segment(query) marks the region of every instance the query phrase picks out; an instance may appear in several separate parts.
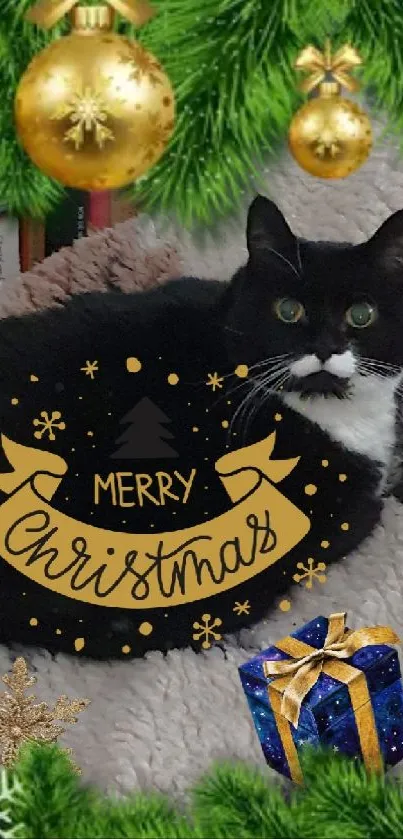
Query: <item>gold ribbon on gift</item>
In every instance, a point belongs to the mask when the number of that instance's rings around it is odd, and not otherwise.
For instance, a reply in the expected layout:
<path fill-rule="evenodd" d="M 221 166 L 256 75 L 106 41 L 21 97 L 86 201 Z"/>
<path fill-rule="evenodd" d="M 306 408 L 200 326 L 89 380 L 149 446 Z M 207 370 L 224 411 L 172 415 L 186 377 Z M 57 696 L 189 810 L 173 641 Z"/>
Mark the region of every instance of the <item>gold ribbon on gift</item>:
<path fill-rule="evenodd" d="M 233 588 L 268 568 L 288 553 L 310 530 L 310 520 L 274 486 L 295 469 L 299 459 L 270 460 L 276 437 L 275 431 L 262 441 L 223 456 L 214 465 L 232 504 L 231 508 L 219 516 L 189 528 L 161 533 L 121 533 L 91 526 L 65 515 L 49 503 L 60 485 L 68 467 L 63 458 L 52 453 L 19 445 L 2 435 L 3 450 L 14 471 L 0 475 L 0 489 L 9 497 L 0 505 L 0 556 L 20 572 L 39 584 L 62 595 L 97 605 L 113 607 L 139 609 L 175 606 L 203 599 Z"/>
<path fill-rule="evenodd" d="M 25 15 L 26 20 L 48 30 L 58 22 L 76 6 L 77 6 L 80 0 L 38 0 L 27 12 Z M 147 0 L 107 0 L 101 5 L 110 7 L 138 27 L 142 26 L 146 23 L 155 15 L 155 11 Z"/>
<path fill-rule="evenodd" d="M 304 93 L 309 93 L 330 76 L 331 80 L 336 82 L 351 92 L 357 91 L 360 86 L 357 80 L 351 77 L 348 71 L 362 64 L 362 60 L 356 49 L 348 44 L 344 45 L 332 56 L 330 40 L 326 40 L 323 52 L 311 45 L 303 49 L 295 61 L 295 68 L 309 72 L 309 76 L 300 83 L 300 88 Z"/>
<path fill-rule="evenodd" d="M 298 726 L 301 708 L 304 699 L 323 673 L 345 684 L 348 689 L 357 727 L 363 759 L 368 769 L 376 771 L 382 771 L 382 759 L 370 697 L 365 673 L 343 661 L 367 645 L 398 644 L 401 640 L 390 627 L 384 626 L 365 627 L 354 631 L 345 629 L 346 612 L 330 614 L 327 634 L 323 647 L 318 649 L 290 636 L 276 643 L 276 647 L 290 656 L 292 660 L 274 661 L 265 661 L 263 665 L 264 672 L 267 677 L 275 677 L 268 687 L 271 704 L 278 729 L 289 764 L 292 780 L 302 784 L 302 774 L 297 752 L 289 725 Z"/>

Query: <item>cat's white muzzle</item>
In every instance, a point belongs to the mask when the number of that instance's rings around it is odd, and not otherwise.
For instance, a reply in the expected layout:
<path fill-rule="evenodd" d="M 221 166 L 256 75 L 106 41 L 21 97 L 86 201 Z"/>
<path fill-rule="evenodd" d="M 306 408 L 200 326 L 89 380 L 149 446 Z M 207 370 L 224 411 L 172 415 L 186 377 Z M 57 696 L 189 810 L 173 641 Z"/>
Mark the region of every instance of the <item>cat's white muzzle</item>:
<path fill-rule="evenodd" d="M 297 378 L 304 378 L 310 375 L 324 371 L 341 379 L 347 379 L 351 377 L 356 370 L 356 362 L 351 350 L 347 350 L 339 354 L 332 354 L 326 361 L 322 362 L 316 354 L 305 355 L 290 365 L 290 373 Z"/>

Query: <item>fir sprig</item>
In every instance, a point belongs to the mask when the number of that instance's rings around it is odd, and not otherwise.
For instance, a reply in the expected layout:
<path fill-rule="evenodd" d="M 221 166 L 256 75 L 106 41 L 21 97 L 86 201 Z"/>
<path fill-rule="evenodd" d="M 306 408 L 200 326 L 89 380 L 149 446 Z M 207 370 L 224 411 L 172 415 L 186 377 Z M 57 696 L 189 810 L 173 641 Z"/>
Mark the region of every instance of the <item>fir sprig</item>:
<path fill-rule="evenodd" d="M 196 223 L 209 224 L 211 218 L 228 214 L 238 206 L 241 195 L 251 177 L 258 174 L 256 167 L 263 157 L 277 149 L 299 99 L 291 66 L 301 44 L 297 33 L 297 11 L 305 5 L 275 0 L 269 4 L 261 0 L 206 0 L 196 8 L 193 2 L 178 0 L 161 0 L 159 14 L 140 36 L 146 47 L 159 56 L 174 85 L 177 103 L 178 123 L 169 148 L 159 163 L 133 187 L 132 196 L 148 207 L 166 211 L 175 210 L 180 220 L 188 227 Z"/>
<path fill-rule="evenodd" d="M 399 0 L 231 0 L 151 0 L 159 14 L 140 31 L 118 16 L 115 25 L 115 31 L 137 38 L 161 60 L 173 84 L 177 105 L 176 127 L 169 146 L 161 160 L 144 176 L 124 192 L 146 209 L 176 214 L 185 226 L 212 226 L 221 217 L 237 210 L 243 193 L 254 182 L 258 188 L 262 161 L 274 159 L 285 138 L 292 115 L 301 101 L 293 65 L 298 50 L 310 41 L 321 47 L 326 34 L 334 39 L 336 46 L 349 40 L 365 58 L 362 76 L 378 107 L 388 113 L 390 129 L 402 136 L 403 118 L 402 68 L 403 6 Z M 68 20 L 64 20 L 48 33 L 24 21 L 24 14 L 34 0 L 3 0 L 0 26 L 0 196 L 17 215 L 42 216 L 62 198 L 63 188 L 37 170 L 23 151 L 16 135 L 13 114 L 13 100 L 18 82 L 29 62 L 48 42 L 69 30 Z M 80 0 L 90 6 L 100 0 Z"/>
<path fill-rule="evenodd" d="M 337 755 L 331 750 L 308 748 L 300 757 L 306 784 L 299 787 L 269 779 L 264 766 L 259 770 L 242 763 L 216 764 L 189 793 L 187 807 L 177 805 L 161 794 L 133 792 L 124 798 L 105 796 L 99 791 L 80 782 L 66 756 L 57 745 L 30 744 L 24 747 L 16 764 L 8 772 L 10 789 L 17 782 L 19 794 L 11 800 L 0 801 L 0 811 L 7 809 L 10 829 L 17 825 L 20 839 L 101 839 L 107 836 L 113 839 L 232 839 L 345 839 L 401 839 L 403 817 L 403 787 L 396 779 L 367 772 L 360 761 Z"/>

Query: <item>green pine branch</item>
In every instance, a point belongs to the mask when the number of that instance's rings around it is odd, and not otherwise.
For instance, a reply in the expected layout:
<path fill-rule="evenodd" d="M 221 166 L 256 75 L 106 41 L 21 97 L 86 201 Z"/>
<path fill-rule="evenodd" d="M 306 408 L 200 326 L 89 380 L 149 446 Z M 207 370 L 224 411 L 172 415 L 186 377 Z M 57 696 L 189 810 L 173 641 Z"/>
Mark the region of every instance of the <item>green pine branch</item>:
<path fill-rule="evenodd" d="M 162 0 L 159 14 L 141 37 L 146 47 L 159 56 L 175 88 L 178 116 L 178 124 L 169 148 L 159 163 L 133 187 L 132 196 L 151 209 L 174 211 L 187 227 L 197 223 L 208 224 L 212 216 L 216 218 L 234 210 L 251 178 L 258 175 L 257 167 L 268 154 L 276 152 L 300 98 L 296 90 L 293 62 L 303 42 L 297 34 L 298 25 L 305 16 L 306 4 L 274 0 L 269 4 L 261 0 L 204 0 L 196 13 L 194 0 Z"/>
<path fill-rule="evenodd" d="M 57 745 L 30 744 L 24 747 L 14 768 L 8 771 L 7 788 L 17 790 L 16 796 L 0 796 L 0 836 L 3 812 L 7 811 L 8 827 L 20 839 L 119 839 L 267 839 L 401 839 L 403 816 L 403 786 L 393 778 L 367 773 L 361 762 L 336 755 L 332 750 L 306 749 L 301 758 L 305 781 L 303 788 L 269 780 L 264 764 L 260 770 L 235 762 L 216 764 L 189 793 L 187 807 L 179 807 L 164 796 L 154 793 L 133 793 L 124 798 L 107 796 L 80 781 L 66 756 Z"/>
<path fill-rule="evenodd" d="M 349 10 L 340 33 L 341 42 L 349 41 L 355 45 L 365 61 L 362 71 L 362 81 L 374 94 L 374 105 L 379 114 L 387 118 L 388 130 L 398 135 L 398 140 L 402 148 L 403 110 L 403 90 L 401 81 L 403 77 L 403 55 L 401 47 L 403 40 L 403 6 L 400 0 L 351 0 Z"/>
<path fill-rule="evenodd" d="M 376 106 L 388 113 L 390 130 L 401 136 L 403 125 L 402 63 L 403 7 L 401 0 L 202 0 L 151 0 L 159 12 L 154 19 L 140 31 L 118 16 L 114 27 L 117 32 L 137 38 L 160 59 L 173 84 L 177 106 L 176 128 L 168 148 L 159 162 L 144 176 L 123 191 L 146 209 L 174 214 L 188 227 L 213 225 L 221 217 L 237 211 L 243 194 L 254 182 L 258 187 L 262 161 L 274 159 L 283 145 L 292 116 L 302 100 L 297 90 L 297 77 L 293 65 L 297 52 L 309 41 L 321 46 L 326 35 L 332 37 L 336 46 L 348 40 L 357 47 L 365 59 L 362 78 L 367 89 L 374 95 Z M 58 24 L 49 34 L 25 22 L 24 14 L 34 0 L 3 0 L 0 24 L 0 196 L 16 214 L 41 217 L 61 199 L 64 191 L 62 186 L 39 172 L 23 151 L 16 135 L 13 116 L 13 101 L 18 82 L 32 57 L 54 39 L 69 31 L 68 20 Z M 89 5 L 99 0 L 81 0 Z"/>

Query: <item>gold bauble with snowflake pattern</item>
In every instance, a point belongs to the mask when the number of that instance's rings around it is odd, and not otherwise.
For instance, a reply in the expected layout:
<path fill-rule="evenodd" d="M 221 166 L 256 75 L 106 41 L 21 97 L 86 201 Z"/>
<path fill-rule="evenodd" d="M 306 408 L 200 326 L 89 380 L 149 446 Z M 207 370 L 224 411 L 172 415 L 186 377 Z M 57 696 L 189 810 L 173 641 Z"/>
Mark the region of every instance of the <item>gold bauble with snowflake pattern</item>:
<path fill-rule="evenodd" d="M 174 95 L 170 82 L 156 58 L 135 41 L 111 32 L 114 12 L 109 6 L 75 6 L 72 10 L 72 33 L 54 41 L 31 61 L 18 86 L 15 101 L 15 115 L 17 130 L 24 149 L 39 169 L 65 186 L 93 191 L 120 188 L 142 176 L 163 154 L 174 128 Z M 136 0 L 117 0 L 112 4 L 120 10 L 118 4 L 135 9 Z M 37 7 L 46 6 L 54 10 L 54 0 L 41 0 Z"/>
<path fill-rule="evenodd" d="M 323 53 L 310 46 L 304 49 L 298 58 L 296 64 L 297 69 L 309 70 L 311 75 L 301 83 L 302 90 L 309 93 L 315 90 L 316 96 L 307 102 L 295 115 L 290 125 L 288 138 L 290 151 L 300 167 L 312 175 L 329 179 L 337 179 L 349 176 L 366 161 L 372 146 L 372 133 L 370 121 L 366 113 L 354 102 L 341 96 L 340 91 L 343 85 L 353 92 L 359 88 L 357 83 L 346 72 L 362 62 L 355 49 L 346 45 L 332 56 L 329 41 Z"/>

